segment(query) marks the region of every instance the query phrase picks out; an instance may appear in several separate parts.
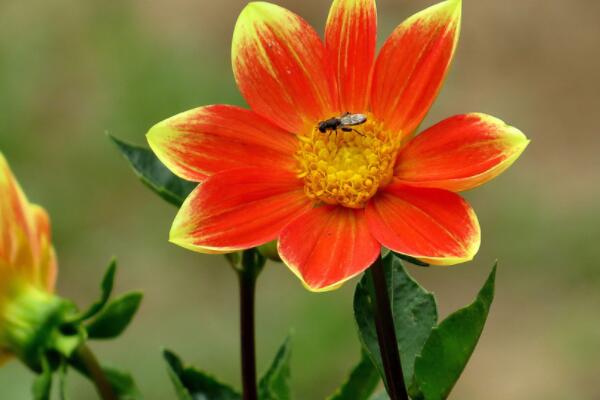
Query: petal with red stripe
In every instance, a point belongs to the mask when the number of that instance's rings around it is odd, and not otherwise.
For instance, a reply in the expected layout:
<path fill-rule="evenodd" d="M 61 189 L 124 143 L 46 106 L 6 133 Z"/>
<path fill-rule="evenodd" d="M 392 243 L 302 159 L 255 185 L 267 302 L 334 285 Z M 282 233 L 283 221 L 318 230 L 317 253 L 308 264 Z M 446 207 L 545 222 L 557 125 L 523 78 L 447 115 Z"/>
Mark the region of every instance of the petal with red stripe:
<path fill-rule="evenodd" d="M 325 33 L 325 43 L 328 62 L 331 62 L 335 74 L 337 78 L 341 107 L 345 111 L 356 113 L 366 112 L 368 108 L 371 76 L 375 58 L 377 21 L 375 0 L 334 0 L 330 10 Z"/>
<path fill-rule="evenodd" d="M 213 105 L 198 108 L 182 113 L 156 124 L 147 134 L 147 139 L 152 149 L 159 158 L 169 169 L 182 178 L 198 182 L 215 173 L 230 169 L 246 167 L 271 168 L 275 165 L 279 168 L 292 171 L 296 165 L 294 155 L 298 141 L 294 135 L 285 131 L 252 111 L 229 105 Z"/>
<path fill-rule="evenodd" d="M 199 185 L 184 202 L 173 223 L 170 234 L 170 241 L 184 248 L 203 253 L 224 253 L 249 248 L 264 244 L 277 238 L 282 228 L 294 218 L 309 209 L 312 205 L 303 192 L 303 183 L 292 173 L 276 170 L 263 170 L 256 168 L 241 168 L 217 173 Z"/>
<path fill-rule="evenodd" d="M 368 225 L 373 236 L 385 247 L 435 265 L 451 265 L 471 260 L 477 252 L 480 244 L 480 230 L 477 218 L 469 204 L 457 194 L 445 190 L 422 188 L 415 188 L 396 184 L 392 184 L 380 191 L 368 204 L 365 212 Z"/>
<path fill-rule="evenodd" d="M 457 192 L 474 188 L 492 179 L 504 171 L 515 161 L 530 142 L 522 132 L 498 119 L 484 114 L 473 113 L 454 116 L 443 121 L 426 130 L 410 141 L 398 156 L 395 169 L 395 177 L 398 181 L 413 186 L 439 188 Z"/>
<path fill-rule="evenodd" d="M 325 61 L 325 51 L 324 44 L 311 26 L 299 16 L 281 7 L 265 2 L 252 2 L 245 7 L 239 17 L 234 31 L 232 47 L 232 61 L 235 78 L 242 94 L 253 110 L 291 132 L 298 133 L 314 125 L 320 120 L 338 113 L 337 100 L 337 91 L 331 68 Z"/>
<path fill-rule="evenodd" d="M 49 219 L 46 212 L 39 206 L 30 203 L 13 174 L 4 156 L 0 152 L 0 283 L 7 283 L 17 275 L 28 282 L 48 291 L 52 291 L 56 274 L 56 261 L 51 242 Z"/>
<path fill-rule="evenodd" d="M 323 291 L 335 289 L 344 282 L 361 273 L 373 263 L 380 251 L 380 246 L 369 232 L 364 215 L 364 211 L 336 206 L 322 206 L 313 209 L 294 220 L 283 229 L 279 238 L 279 254 L 288 267 L 298 276 L 309 290 L 316 291 Z"/>
<path fill-rule="evenodd" d="M 41 207 L 35 204 L 31 206 L 31 212 L 34 222 L 40 253 L 39 262 L 37 270 L 37 282 L 39 286 L 45 288 L 49 293 L 54 291 L 58 271 L 57 262 L 55 251 L 52 245 L 50 223 L 49 217 L 46 211 Z"/>
<path fill-rule="evenodd" d="M 373 76 L 373 84 L 371 102 L 373 112 L 377 118 L 383 121 L 388 129 L 402 132 L 403 137 L 410 136 L 425 116 L 441 87 L 456 46 L 460 26 L 461 0 L 448 0 L 417 13 L 399 25 L 385 43 L 377 59 Z"/>

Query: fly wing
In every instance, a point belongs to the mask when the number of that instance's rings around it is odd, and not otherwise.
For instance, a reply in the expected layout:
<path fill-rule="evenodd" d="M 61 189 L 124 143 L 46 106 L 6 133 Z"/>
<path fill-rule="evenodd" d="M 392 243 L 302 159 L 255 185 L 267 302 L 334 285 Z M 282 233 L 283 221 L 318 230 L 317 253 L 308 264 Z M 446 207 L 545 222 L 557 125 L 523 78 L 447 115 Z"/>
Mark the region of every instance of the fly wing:
<path fill-rule="evenodd" d="M 364 123 L 367 119 L 365 115 L 361 114 L 346 114 L 341 117 L 340 118 L 341 124 L 347 126 L 351 126 L 358 125 Z"/>

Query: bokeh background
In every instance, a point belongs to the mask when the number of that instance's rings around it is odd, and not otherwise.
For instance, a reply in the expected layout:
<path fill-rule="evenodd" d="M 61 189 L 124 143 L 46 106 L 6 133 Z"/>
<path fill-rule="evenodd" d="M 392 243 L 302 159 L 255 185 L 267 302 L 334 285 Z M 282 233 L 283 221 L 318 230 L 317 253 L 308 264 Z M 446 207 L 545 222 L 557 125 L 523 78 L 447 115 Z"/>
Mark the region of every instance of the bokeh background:
<path fill-rule="evenodd" d="M 146 296 L 139 317 L 119 341 L 93 345 L 104 362 L 132 370 L 147 400 L 175 398 L 159 352 L 163 345 L 180 353 L 186 360 L 238 386 L 237 294 L 235 277 L 221 257 L 194 254 L 167 243 L 167 235 L 175 210 L 140 184 L 104 133 L 142 144 L 149 126 L 178 112 L 204 104 L 221 103 L 245 104 L 236 89 L 230 66 L 230 40 L 235 21 L 246 2 L 238 0 L 123 0 L 119 1 L 45 0 L 0 0 L 0 146 L 32 200 L 46 206 L 52 216 L 55 241 L 60 261 L 59 292 L 85 306 L 95 299 L 100 278 L 109 259 L 116 254 L 120 263 L 117 292 L 142 288 Z M 479 346 L 450 398 L 470 400 L 541 399 L 600 399 L 600 245 L 600 172 L 598 111 L 600 107 L 600 2 L 593 0 L 464 0 L 462 37 L 447 83 L 423 126 L 457 113 L 476 111 L 491 113 L 522 129 L 533 140 L 529 148 L 510 170 L 490 184 L 466 194 L 479 214 L 483 232 L 483 245 L 476 261 L 451 268 L 409 269 L 423 285 L 436 293 L 443 315 L 471 301 L 497 257 L 500 261 L 496 300 Z M 319 399 L 334 390 L 358 356 L 358 344 L 351 309 L 355 280 L 334 293 L 309 294 L 282 264 L 269 264 L 259 283 L 257 324 L 259 369 L 263 371 L 292 326 L 294 332 L 293 385 L 296 399 Z M 380 44 L 401 20 L 434 2 L 429 0 L 383 0 L 379 2 Z M 28 399 L 32 375 L 15 361 L 0 371 L 0 399 Z M 322 33 L 330 2 L 322 0 L 278 1 L 308 19 Z M 69 390 L 72 399 L 95 399 L 90 385 L 72 373 Z"/>

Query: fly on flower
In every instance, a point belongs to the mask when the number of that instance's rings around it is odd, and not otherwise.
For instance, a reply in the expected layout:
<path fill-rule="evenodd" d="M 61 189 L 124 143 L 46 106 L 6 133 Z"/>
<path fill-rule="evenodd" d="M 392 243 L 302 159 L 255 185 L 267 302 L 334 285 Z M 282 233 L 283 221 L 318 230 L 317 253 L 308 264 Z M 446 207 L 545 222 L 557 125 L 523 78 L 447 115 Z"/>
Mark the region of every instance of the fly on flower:
<path fill-rule="evenodd" d="M 232 61 L 236 82 L 250 109 L 226 105 L 203 106 L 177 115 L 153 126 L 147 136 L 149 144 L 161 161 L 178 176 L 201 184 L 189 195 L 172 224 L 170 241 L 197 252 L 220 253 L 252 248 L 277 239 L 280 257 L 311 291 L 331 290 L 367 269 L 379 255 L 382 246 L 434 265 L 451 265 L 471 260 L 479 249 L 481 234 L 477 218 L 469 203 L 458 194 L 487 182 L 506 170 L 522 153 L 529 141 L 521 131 L 488 114 L 472 113 L 451 116 L 417 135 L 416 131 L 439 92 L 454 55 L 460 29 L 461 0 L 447 0 L 419 12 L 399 25 L 376 53 L 377 18 L 375 0 L 334 0 L 327 20 L 324 41 L 304 19 L 281 7 L 265 2 L 250 2 L 240 14 L 233 34 Z M 327 132 L 349 129 L 342 140 Z"/>
<path fill-rule="evenodd" d="M 345 132 L 350 132 L 354 131 L 360 135 L 362 135 L 362 133 L 351 127 L 363 124 L 367 121 L 367 117 L 362 114 L 354 114 L 347 112 L 340 117 L 336 117 L 328 119 L 324 121 L 319 122 L 318 128 L 321 133 L 325 133 L 328 131 L 332 131 L 337 133 L 337 130 L 340 129 Z"/>

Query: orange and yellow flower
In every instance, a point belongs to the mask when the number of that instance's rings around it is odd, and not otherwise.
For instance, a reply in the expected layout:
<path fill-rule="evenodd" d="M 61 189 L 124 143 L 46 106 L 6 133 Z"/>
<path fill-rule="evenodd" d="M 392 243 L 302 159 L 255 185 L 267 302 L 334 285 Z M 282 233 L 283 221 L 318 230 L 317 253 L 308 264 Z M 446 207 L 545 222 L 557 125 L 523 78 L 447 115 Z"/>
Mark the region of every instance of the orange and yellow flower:
<path fill-rule="evenodd" d="M 55 254 L 51 243 L 49 218 L 43 208 L 29 202 L 12 173 L 2 153 L 0 153 L 0 364 L 11 355 L 28 356 L 20 353 L 28 350 L 25 341 L 31 340 L 34 332 L 48 315 L 61 306 L 61 301 L 52 294 L 56 278 L 57 268 Z"/>
<path fill-rule="evenodd" d="M 455 50 L 460 26 L 461 0 L 448 0 L 415 14 L 397 27 L 376 55 L 376 0 L 334 0 L 327 22 L 324 42 L 304 19 L 281 7 L 261 1 L 248 4 L 238 18 L 233 37 L 232 60 L 235 79 L 251 110 L 227 105 L 213 105 L 190 110 L 158 123 L 148 133 L 149 144 L 158 157 L 178 176 L 200 183 L 182 206 L 172 226 L 169 240 L 183 247 L 204 253 L 223 253 L 254 247 L 277 239 L 280 257 L 310 290 L 330 290 L 365 270 L 377 257 L 382 246 L 435 265 L 451 265 L 472 259 L 480 246 L 480 228 L 472 208 L 458 193 L 489 181 L 510 166 L 528 145 L 528 139 L 517 129 L 489 115 L 475 113 L 453 116 L 415 136 L 415 132 L 439 91 Z M 364 114 L 368 119 L 351 131 L 319 132 L 319 122 L 348 113 Z"/>

